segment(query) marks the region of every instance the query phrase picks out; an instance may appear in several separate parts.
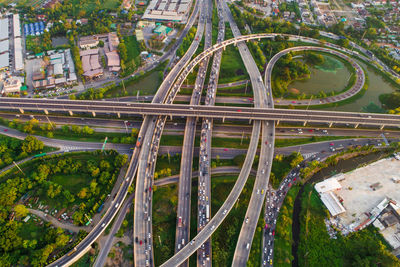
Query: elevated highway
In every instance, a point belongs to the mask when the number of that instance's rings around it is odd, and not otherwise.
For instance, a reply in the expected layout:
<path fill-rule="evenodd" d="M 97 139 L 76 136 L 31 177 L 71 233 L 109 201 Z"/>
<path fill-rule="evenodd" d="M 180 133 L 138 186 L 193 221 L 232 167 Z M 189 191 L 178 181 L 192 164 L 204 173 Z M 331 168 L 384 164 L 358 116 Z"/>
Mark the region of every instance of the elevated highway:
<path fill-rule="evenodd" d="M 334 124 L 336 123 L 347 124 L 353 124 L 356 128 L 360 125 L 385 126 L 400 126 L 400 116 L 388 114 L 361 113 L 353 112 L 326 111 L 314 110 L 278 109 L 260 108 L 217 106 L 192 106 L 176 104 L 137 103 L 133 104 L 119 102 L 93 101 L 56 100 L 34 99 L 0 98 L 0 110 L 17 111 L 21 110 L 45 112 L 45 110 L 49 111 L 66 112 L 70 111 L 74 112 L 93 113 L 91 112 L 117 114 L 140 115 L 162 115 L 174 117 L 202 117 L 226 119 L 261 120 L 267 120 L 295 122 L 301 122 L 306 123 L 310 122 Z"/>

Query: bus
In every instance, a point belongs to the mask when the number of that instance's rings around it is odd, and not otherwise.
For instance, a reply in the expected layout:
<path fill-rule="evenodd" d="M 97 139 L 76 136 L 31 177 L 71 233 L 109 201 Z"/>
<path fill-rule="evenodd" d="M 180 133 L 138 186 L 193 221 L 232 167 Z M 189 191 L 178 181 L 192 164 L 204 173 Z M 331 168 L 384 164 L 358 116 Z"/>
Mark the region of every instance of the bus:
<path fill-rule="evenodd" d="M 42 157 L 48 154 L 46 153 L 39 153 L 41 154 L 37 154 L 32 157 L 34 158 Z"/>

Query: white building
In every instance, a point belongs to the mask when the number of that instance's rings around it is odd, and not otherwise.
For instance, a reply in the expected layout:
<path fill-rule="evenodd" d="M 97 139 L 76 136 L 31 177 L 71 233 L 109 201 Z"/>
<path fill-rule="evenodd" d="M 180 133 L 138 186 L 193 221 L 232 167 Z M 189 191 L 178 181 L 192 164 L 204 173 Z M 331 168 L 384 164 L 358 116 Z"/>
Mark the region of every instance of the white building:
<path fill-rule="evenodd" d="M 338 190 L 342 188 L 336 177 L 331 177 L 321 182 L 317 183 L 314 187 L 320 196 L 321 200 L 324 204 L 332 216 L 336 216 L 345 212 L 346 211 L 342 204 L 340 202 L 336 195 L 332 192 Z"/>

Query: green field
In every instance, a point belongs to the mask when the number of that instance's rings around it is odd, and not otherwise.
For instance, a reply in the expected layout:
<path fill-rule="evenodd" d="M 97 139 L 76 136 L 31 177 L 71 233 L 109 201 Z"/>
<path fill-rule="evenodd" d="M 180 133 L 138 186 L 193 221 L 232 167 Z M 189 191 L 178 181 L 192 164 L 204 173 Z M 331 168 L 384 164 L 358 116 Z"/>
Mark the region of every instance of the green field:
<path fill-rule="evenodd" d="M 243 62 L 240 55 L 237 47 L 231 45 L 226 47 L 222 54 L 221 65 L 220 69 L 219 82 L 220 84 L 232 82 L 241 80 L 246 79 L 249 77 L 247 73 Z M 226 27 L 225 35 L 225 39 L 229 39 L 233 38 L 233 35 L 228 24 Z"/>
<path fill-rule="evenodd" d="M 97 4 L 96 5 L 97 0 L 89 0 L 85 1 L 81 0 L 69 0 L 73 7 L 80 7 L 78 8 L 74 8 L 74 12 L 76 16 L 78 14 L 80 10 L 84 10 L 87 14 L 91 12 L 95 9 Z M 100 8 L 103 9 L 111 10 L 112 11 L 116 11 L 120 5 L 120 1 L 116 0 L 98 0 Z"/>

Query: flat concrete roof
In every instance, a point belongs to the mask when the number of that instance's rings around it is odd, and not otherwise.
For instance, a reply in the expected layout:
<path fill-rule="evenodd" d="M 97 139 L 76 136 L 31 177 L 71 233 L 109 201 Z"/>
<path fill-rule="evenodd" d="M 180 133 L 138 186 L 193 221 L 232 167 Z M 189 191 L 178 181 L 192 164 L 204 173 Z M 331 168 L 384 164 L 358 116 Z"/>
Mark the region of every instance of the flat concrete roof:
<path fill-rule="evenodd" d="M 0 54 L 0 69 L 6 68 L 9 67 L 9 54 L 7 51 L 6 53 Z"/>
<path fill-rule="evenodd" d="M 3 18 L 5 19 L 0 19 L 0 40 L 8 39 L 9 37 L 9 22 L 8 18 Z"/>

